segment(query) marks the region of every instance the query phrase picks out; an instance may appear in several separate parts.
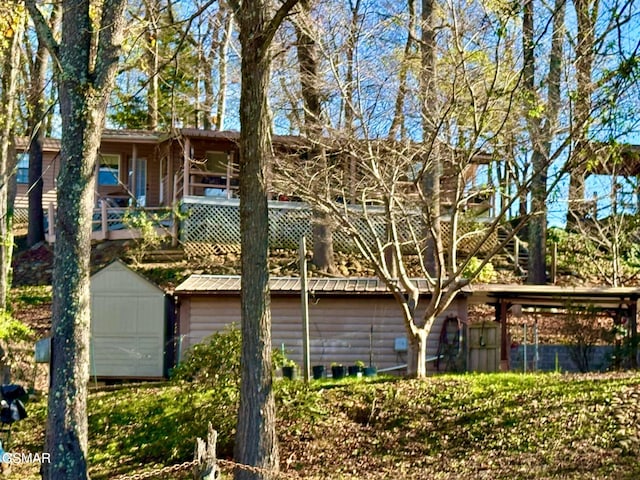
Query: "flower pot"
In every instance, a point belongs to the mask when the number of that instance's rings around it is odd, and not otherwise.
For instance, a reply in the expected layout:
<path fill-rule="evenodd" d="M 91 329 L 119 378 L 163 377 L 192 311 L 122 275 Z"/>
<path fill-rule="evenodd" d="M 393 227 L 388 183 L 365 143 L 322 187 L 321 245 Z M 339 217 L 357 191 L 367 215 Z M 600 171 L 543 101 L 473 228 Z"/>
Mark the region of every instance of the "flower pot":
<path fill-rule="evenodd" d="M 335 365 L 331 367 L 333 380 L 334 379 L 340 379 L 345 377 L 347 372 L 347 368 L 342 365 Z"/>
<path fill-rule="evenodd" d="M 282 369 L 282 373 L 284 378 L 286 378 L 290 380 L 294 380 L 296 377 L 296 367 L 294 366 L 283 366 Z"/>
<path fill-rule="evenodd" d="M 316 380 L 322 379 L 324 377 L 325 373 L 325 369 L 324 365 L 314 365 L 316 366 L 312 366 L 312 370 L 313 378 Z"/>
<path fill-rule="evenodd" d="M 373 377 L 377 375 L 377 371 L 376 367 L 365 367 L 364 370 L 364 376 L 367 377 Z"/>
<path fill-rule="evenodd" d="M 356 365 L 352 366 L 348 366 L 348 375 L 351 377 L 361 377 L 362 375 L 362 368 L 359 366 Z"/>

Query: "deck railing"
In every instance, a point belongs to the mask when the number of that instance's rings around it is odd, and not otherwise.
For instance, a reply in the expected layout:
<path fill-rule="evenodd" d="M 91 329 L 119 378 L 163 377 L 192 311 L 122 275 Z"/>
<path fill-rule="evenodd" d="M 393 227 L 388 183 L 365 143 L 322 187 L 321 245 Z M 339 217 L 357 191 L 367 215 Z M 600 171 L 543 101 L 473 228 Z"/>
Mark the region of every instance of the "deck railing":
<path fill-rule="evenodd" d="M 190 253 L 206 255 L 217 252 L 217 246 L 240 246 L 240 223 L 239 200 L 201 197 L 184 197 L 182 204 L 181 240 Z M 305 235 L 311 244 L 313 219 L 311 208 L 306 203 L 274 201 L 270 201 L 268 205 L 269 213 L 269 248 L 298 249 L 300 236 Z M 362 210 L 357 207 L 348 207 L 353 213 L 352 223 L 366 242 L 373 246 L 377 238 L 384 238 L 386 225 L 382 207 L 369 206 L 365 217 Z M 458 226 L 458 251 L 471 250 L 482 237 L 481 222 L 487 219 L 480 219 L 476 222 Z M 341 228 L 335 228 L 333 236 L 333 248 L 338 251 L 354 251 L 357 247 L 348 232 Z M 420 215 L 417 214 L 402 225 L 400 235 L 410 246 L 409 225 L 416 232 L 421 232 Z M 483 251 L 494 247 L 498 239 L 496 234 L 491 236 L 481 247 Z M 447 240 L 449 224 L 446 220 L 442 223 L 443 237 Z"/>
<path fill-rule="evenodd" d="M 119 240 L 140 238 L 142 233 L 129 218 L 142 215 L 148 220 L 152 222 L 157 234 L 161 236 L 173 236 L 175 220 L 172 210 L 165 207 L 146 208 L 108 207 L 104 201 L 99 208 L 94 209 L 92 224 L 92 240 Z M 56 238 L 55 225 L 55 204 L 50 204 L 48 209 L 46 241 L 53 244 Z"/>

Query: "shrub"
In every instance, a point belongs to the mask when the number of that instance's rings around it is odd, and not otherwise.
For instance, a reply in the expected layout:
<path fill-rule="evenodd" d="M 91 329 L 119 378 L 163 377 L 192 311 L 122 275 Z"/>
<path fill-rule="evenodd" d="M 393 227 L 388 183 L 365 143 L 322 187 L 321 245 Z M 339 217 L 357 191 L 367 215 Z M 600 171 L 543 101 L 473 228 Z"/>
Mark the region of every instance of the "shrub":
<path fill-rule="evenodd" d="M 480 271 L 476 275 L 479 267 L 482 262 L 483 261 L 476 257 L 472 257 L 468 262 L 466 266 L 463 271 L 463 276 L 469 278 L 475 274 L 475 276 L 471 281 L 477 281 L 481 283 L 490 283 L 494 281 L 496 277 L 496 273 L 493 265 L 489 262 L 484 265 Z"/>
<path fill-rule="evenodd" d="M 186 354 L 185 360 L 172 370 L 172 378 L 179 381 L 187 381 L 210 386 L 223 384 L 228 385 L 239 386 L 241 374 L 240 358 L 241 354 L 241 331 L 237 325 L 231 324 L 221 332 L 217 332 L 207 338 L 201 343 L 194 345 Z M 274 349 L 272 353 L 272 368 L 275 369 L 289 363 L 284 353 L 278 349 Z"/>
<path fill-rule="evenodd" d="M 173 378 L 179 380 L 190 381 L 209 385 L 223 382 L 227 384 L 239 385 L 240 376 L 241 332 L 237 325 L 232 324 L 221 332 L 217 332 L 210 336 L 201 343 L 197 344 L 190 348 L 186 355 L 186 359 L 173 370 Z"/>

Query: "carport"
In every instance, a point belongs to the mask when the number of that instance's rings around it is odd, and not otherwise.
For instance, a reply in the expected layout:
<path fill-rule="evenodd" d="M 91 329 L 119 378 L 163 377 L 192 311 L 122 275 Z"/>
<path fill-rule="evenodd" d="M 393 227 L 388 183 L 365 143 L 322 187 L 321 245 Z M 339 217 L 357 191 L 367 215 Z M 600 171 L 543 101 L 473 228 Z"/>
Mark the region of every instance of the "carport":
<path fill-rule="evenodd" d="M 595 308 L 608 313 L 613 319 L 615 324 L 624 324 L 628 322 L 629 337 L 631 349 L 631 360 L 635 368 L 637 363 L 638 343 L 637 321 L 638 303 L 640 296 L 640 289 L 633 287 L 571 287 L 551 285 L 489 285 L 482 287 L 475 287 L 473 294 L 469 300 L 470 304 L 487 304 L 495 307 L 495 320 L 501 324 L 501 369 L 509 370 L 509 353 L 510 347 L 507 329 L 507 319 L 509 311 L 512 307 L 517 306 L 524 308 L 532 307 L 554 309 L 566 309 L 568 305 Z"/>

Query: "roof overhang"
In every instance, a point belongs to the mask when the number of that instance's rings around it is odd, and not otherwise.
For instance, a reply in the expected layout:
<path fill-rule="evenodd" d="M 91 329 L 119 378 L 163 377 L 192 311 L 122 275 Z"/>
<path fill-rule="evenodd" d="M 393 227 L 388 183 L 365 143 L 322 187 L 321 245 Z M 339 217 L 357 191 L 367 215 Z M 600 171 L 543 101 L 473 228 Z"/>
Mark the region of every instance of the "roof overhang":
<path fill-rule="evenodd" d="M 356 295 L 389 296 L 392 292 L 383 281 L 376 277 L 341 277 L 337 278 L 319 277 L 312 277 L 307 280 L 308 292 L 316 296 L 351 296 Z M 174 293 L 178 296 L 209 295 L 239 295 L 241 288 L 241 275 L 192 275 L 176 288 Z M 301 295 L 301 277 L 271 277 L 269 281 L 269 287 L 272 295 Z M 429 285 L 426 279 L 418 278 L 413 280 L 423 294 L 429 295 Z M 465 287 L 460 291 L 459 296 L 464 297 L 471 295 L 471 288 Z"/>
<path fill-rule="evenodd" d="M 542 285 L 489 285 L 482 288 L 475 289 L 470 300 L 472 304 L 496 304 L 503 302 L 513 305 L 520 305 L 524 307 L 559 308 L 565 308 L 571 305 L 587 305 L 602 308 L 617 308 L 638 302 L 640 298 L 640 289 L 633 287 L 573 287 Z"/>

